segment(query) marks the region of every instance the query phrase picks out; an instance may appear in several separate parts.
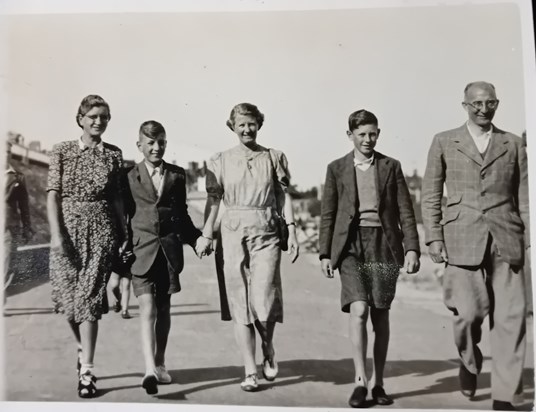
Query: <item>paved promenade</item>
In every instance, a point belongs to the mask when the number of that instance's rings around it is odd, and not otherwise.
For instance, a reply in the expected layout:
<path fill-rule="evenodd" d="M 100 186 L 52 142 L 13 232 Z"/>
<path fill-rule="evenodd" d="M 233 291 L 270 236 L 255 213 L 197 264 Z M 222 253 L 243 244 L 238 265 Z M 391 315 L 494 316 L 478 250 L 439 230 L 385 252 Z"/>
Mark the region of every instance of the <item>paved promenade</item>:
<path fill-rule="evenodd" d="M 218 290 L 212 257 L 199 261 L 189 248 L 185 248 L 186 268 L 181 277 L 183 291 L 172 298 L 172 326 L 166 362 L 174 381 L 171 385 L 160 386 L 158 396 L 147 396 L 140 386 L 143 369 L 139 335 L 138 307 L 135 297 L 131 301 L 132 320 L 124 320 L 116 313 L 106 314 L 100 325 L 95 372 L 98 377 L 99 398 L 85 402 L 126 402 L 168 404 L 287 406 L 346 408 L 348 398 L 353 388 L 353 367 L 348 337 L 347 318 L 339 309 L 339 279 L 328 280 L 321 275 L 315 255 L 302 255 L 296 264 L 290 265 L 287 255 L 283 257 L 283 279 L 285 322 L 276 328 L 275 345 L 281 374 L 273 384 L 262 380 L 259 393 L 246 393 L 240 390 L 239 383 L 243 375 L 240 356 L 235 346 L 231 322 L 220 322 Z M 438 291 L 420 291 L 410 282 L 399 282 L 398 295 L 392 307 L 391 322 L 391 342 L 386 369 L 385 388 L 396 399 L 392 408 L 421 408 L 490 409 L 490 361 L 486 360 L 479 381 L 476 401 L 468 402 L 458 391 L 457 363 L 449 312 L 444 308 Z M 8 299 L 4 320 L 5 332 L 5 346 L 6 396 L 9 401 L 79 401 L 76 391 L 76 349 L 66 323 L 62 316 L 51 313 L 50 287 L 43 273 L 25 288 L 14 289 Z M 532 323 L 528 324 L 529 346 L 525 374 L 525 402 L 521 410 L 531 410 L 534 393 Z M 483 335 L 482 353 L 489 359 L 488 330 Z"/>

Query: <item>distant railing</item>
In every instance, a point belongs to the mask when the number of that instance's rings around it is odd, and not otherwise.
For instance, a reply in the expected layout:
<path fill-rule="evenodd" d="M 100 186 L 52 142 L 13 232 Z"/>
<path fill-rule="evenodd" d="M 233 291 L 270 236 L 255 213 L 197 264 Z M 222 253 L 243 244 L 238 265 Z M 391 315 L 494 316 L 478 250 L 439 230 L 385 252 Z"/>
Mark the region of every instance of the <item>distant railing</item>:
<path fill-rule="evenodd" d="M 27 162 L 38 163 L 44 165 L 49 165 L 49 157 L 47 153 L 40 152 L 32 150 L 26 147 L 21 146 L 17 144 L 12 144 L 11 151 L 12 155 L 21 157 L 23 162 Z"/>

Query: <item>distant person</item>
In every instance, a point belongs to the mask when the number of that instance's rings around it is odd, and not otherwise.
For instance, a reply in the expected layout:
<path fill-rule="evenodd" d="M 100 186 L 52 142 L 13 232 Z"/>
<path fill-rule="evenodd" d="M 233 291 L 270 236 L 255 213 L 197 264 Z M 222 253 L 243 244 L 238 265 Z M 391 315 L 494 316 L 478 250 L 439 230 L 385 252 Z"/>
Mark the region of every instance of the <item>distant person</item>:
<path fill-rule="evenodd" d="M 492 358 L 491 393 L 494 410 L 514 410 L 513 402 L 522 394 L 522 374 L 525 358 L 526 341 L 525 300 L 525 283 L 522 270 L 526 249 L 530 247 L 529 232 L 528 184 L 526 149 L 522 139 L 493 125 L 492 120 L 499 105 L 494 85 L 479 80 L 466 86 L 462 105 L 468 116 L 468 121 L 460 127 L 437 134 L 432 141 L 422 188 L 422 208 L 426 239 L 430 256 L 435 263 L 447 262 L 443 283 L 446 306 L 454 313 L 454 338 L 461 359 L 459 376 L 462 394 L 469 398 L 474 397 L 477 386 L 477 377 L 482 367 L 483 357 L 478 345 L 481 339 L 481 326 L 485 317 L 489 314 Z M 444 184 L 447 191 L 446 207 L 443 212 L 441 205 Z"/>
<path fill-rule="evenodd" d="M 10 283 L 14 273 L 13 258 L 19 245 L 27 243 L 32 237 L 34 233 L 31 223 L 29 204 L 29 197 L 25 178 L 24 174 L 16 170 L 12 164 L 11 159 L 11 142 L 7 142 L 7 153 L 5 177 L 5 216 L 4 249 L 4 304 L 7 297 L 6 290 Z"/>
<path fill-rule="evenodd" d="M 129 310 L 130 293 L 131 285 L 131 275 L 129 270 L 122 270 L 117 268 L 112 271 L 108 284 L 108 292 L 112 294 L 114 301 L 112 305 L 114 311 L 118 313 L 121 312 L 122 319 L 130 319 L 131 317 Z"/>
<path fill-rule="evenodd" d="M 105 131 L 111 118 L 109 105 L 101 96 L 89 95 L 82 100 L 75 120 L 84 133 L 78 140 L 67 141 L 54 145 L 50 158 L 48 181 L 48 215 L 51 233 L 50 274 L 55 311 L 65 315 L 72 329 L 78 345 L 78 355 L 77 368 L 79 372 L 78 395 L 83 398 L 94 398 L 97 393 L 93 362 L 98 331 L 98 321 L 104 313 L 108 313 L 108 303 L 106 297 L 106 285 L 109 278 L 114 257 L 126 247 L 127 229 L 121 192 L 122 188 L 121 179 L 123 161 L 121 149 L 102 141 L 102 135 Z"/>
<path fill-rule="evenodd" d="M 349 401 L 351 407 L 360 408 L 365 406 L 369 385 L 373 401 L 380 405 L 391 405 L 394 400 L 385 392 L 383 377 L 390 335 L 389 310 L 395 294 L 400 268 L 404 267 L 407 273 L 416 273 L 420 266 L 420 249 L 415 217 L 410 195 L 399 161 L 384 155 L 374 150 L 380 134 L 377 117 L 369 111 L 359 110 L 349 115 L 347 135 L 354 148 L 350 153 L 328 165 L 322 200 L 319 249 L 322 271 L 327 278 L 333 278 L 335 269 L 339 270 L 341 281 L 341 310 L 350 314 L 349 320 L 355 370 L 355 387 Z M 369 311 L 374 331 L 373 372 L 369 382 L 366 369 L 367 335 L 367 323 Z"/>
<path fill-rule="evenodd" d="M 137 147 L 145 158 L 128 171 L 128 189 L 126 193 L 126 202 L 131 232 L 134 259 L 131 269 L 133 290 L 139 301 L 140 311 L 142 346 L 145 363 L 145 374 L 142 380 L 142 386 L 148 395 L 158 393 L 158 384 L 168 384 L 172 382 L 172 378 L 166 369 L 165 354 L 171 322 L 170 307 L 171 294 L 179 292 L 181 288 L 178 276 L 184 265 L 182 244 L 188 244 L 195 248 L 202 233 L 194 226 L 187 210 L 185 170 L 177 166 L 167 163 L 163 159 L 167 143 L 166 133 L 162 124 L 151 120 L 143 123 L 140 127 Z"/>
<path fill-rule="evenodd" d="M 289 228 L 288 251 L 293 263 L 299 255 L 291 198 L 288 192 L 290 181 L 287 158 L 281 151 L 265 148 L 257 143 L 257 131 L 263 126 L 264 116 L 254 104 L 242 103 L 232 109 L 227 125 L 238 137 L 238 145 L 226 151 L 216 154 L 209 162 L 206 181 L 208 214 L 203 231 L 205 247 L 200 250 L 202 254 L 211 253 L 214 228 L 221 201 L 226 208 L 221 221 L 221 259 L 217 259 L 219 273 L 223 273 L 225 296 L 220 290 L 220 300 L 228 299 L 230 307 L 222 312 L 222 319 L 228 320 L 228 314 L 233 319 L 236 340 L 244 361 L 245 377 L 240 386 L 245 392 L 258 390 L 258 381 L 256 361 L 255 326 L 260 334 L 263 355 L 262 370 L 266 380 L 273 381 L 278 373 L 273 340 L 275 324 L 283 321 L 283 307 L 280 268 L 281 252 L 277 216 L 283 215 L 285 221 L 281 222 Z"/>

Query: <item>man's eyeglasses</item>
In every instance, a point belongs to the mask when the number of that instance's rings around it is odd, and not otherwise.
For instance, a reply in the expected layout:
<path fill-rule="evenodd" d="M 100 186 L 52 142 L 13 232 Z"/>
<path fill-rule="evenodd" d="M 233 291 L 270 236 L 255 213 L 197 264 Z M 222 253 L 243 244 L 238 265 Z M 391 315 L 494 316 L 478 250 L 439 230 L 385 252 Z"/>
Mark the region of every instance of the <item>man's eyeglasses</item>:
<path fill-rule="evenodd" d="M 496 109 L 499 103 L 499 100 L 488 100 L 484 102 L 483 101 L 465 102 L 462 104 L 467 105 L 468 105 L 475 109 L 476 110 L 482 110 L 485 106 L 489 109 L 493 110 Z"/>

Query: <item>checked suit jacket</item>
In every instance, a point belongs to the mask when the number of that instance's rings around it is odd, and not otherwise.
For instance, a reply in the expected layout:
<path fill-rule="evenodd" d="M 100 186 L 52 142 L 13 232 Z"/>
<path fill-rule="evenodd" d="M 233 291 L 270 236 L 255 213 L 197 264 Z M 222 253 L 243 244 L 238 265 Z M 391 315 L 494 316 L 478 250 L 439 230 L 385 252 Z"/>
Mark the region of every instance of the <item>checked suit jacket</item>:
<path fill-rule="evenodd" d="M 357 224 L 359 217 L 359 203 L 354 162 L 354 155 L 353 151 L 345 156 L 332 162 L 328 165 L 322 199 L 322 205 L 320 229 L 320 259 L 330 258 L 334 269 L 338 268 L 351 230 L 357 230 Z M 381 225 L 394 258 L 399 265 L 403 265 L 405 252 L 413 250 L 420 254 L 419 240 L 414 212 L 410 196 L 399 161 L 375 151 L 375 175 L 378 199 L 378 211 Z"/>
<path fill-rule="evenodd" d="M 187 211 L 186 196 L 186 176 L 183 168 L 164 162 L 163 187 L 159 197 L 154 187 L 143 160 L 128 171 L 128 184 L 125 197 L 125 203 L 130 225 L 132 248 L 135 259 L 130 270 L 133 275 L 143 276 L 148 272 L 154 262 L 161 247 L 167 260 L 170 274 L 170 293 L 178 292 L 180 288 L 178 275 L 182 270 L 184 265 L 183 252 L 183 243 L 189 244 L 194 248 L 195 242 L 201 233 L 194 225 Z"/>
<path fill-rule="evenodd" d="M 529 232 L 528 178 L 526 148 L 521 138 L 493 126 L 491 140 L 484 157 L 479 153 L 465 124 L 458 128 L 440 133 L 434 137 L 428 156 L 427 166 L 422 186 L 422 213 L 425 230 L 426 244 L 436 241 L 445 241 L 449 264 L 456 265 L 479 266 L 483 261 L 490 232 L 493 237 L 503 260 L 513 265 L 522 265 L 524 261 L 524 250 L 530 245 Z M 444 212 L 441 206 L 444 183 L 447 190 L 447 202 Z"/>

